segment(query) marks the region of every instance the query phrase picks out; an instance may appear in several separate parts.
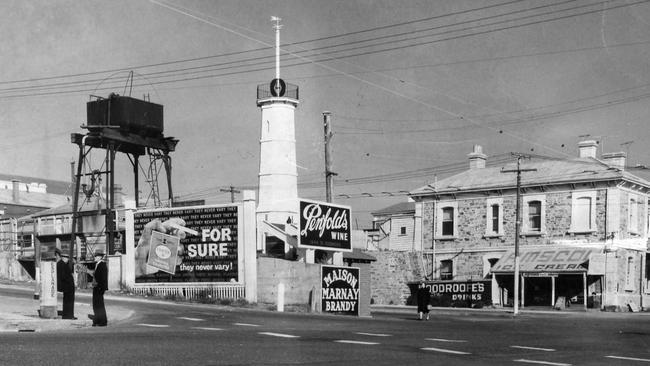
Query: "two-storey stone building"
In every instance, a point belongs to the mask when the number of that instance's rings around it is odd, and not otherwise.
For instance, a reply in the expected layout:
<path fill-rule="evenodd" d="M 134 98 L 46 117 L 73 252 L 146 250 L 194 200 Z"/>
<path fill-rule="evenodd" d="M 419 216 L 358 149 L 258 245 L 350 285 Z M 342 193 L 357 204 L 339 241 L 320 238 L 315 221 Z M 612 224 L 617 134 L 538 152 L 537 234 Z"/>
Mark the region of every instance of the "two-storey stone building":
<path fill-rule="evenodd" d="M 519 254 L 521 277 L 521 306 L 551 306 L 562 296 L 579 306 L 604 307 L 611 309 L 623 309 L 649 306 L 649 272 L 646 267 L 648 243 L 648 203 L 650 195 L 650 182 L 625 171 L 625 153 L 604 154 L 597 159 L 597 141 L 584 141 L 579 144 L 579 157 L 571 160 L 537 159 L 521 161 L 521 181 Z M 517 179 L 516 164 L 501 166 L 486 166 L 487 157 L 478 145 L 469 156 L 469 170 L 412 191 L 410 195 L 416 201 L 415 210 L 416 227 L 421 227 L 421 234 L 414 237 L 422 242 L 417 244 L 430 264 L 427 277 L 442 281 L 491 281 L 491 302 L 496 305 L 513 305 L 514 257 Z"/>

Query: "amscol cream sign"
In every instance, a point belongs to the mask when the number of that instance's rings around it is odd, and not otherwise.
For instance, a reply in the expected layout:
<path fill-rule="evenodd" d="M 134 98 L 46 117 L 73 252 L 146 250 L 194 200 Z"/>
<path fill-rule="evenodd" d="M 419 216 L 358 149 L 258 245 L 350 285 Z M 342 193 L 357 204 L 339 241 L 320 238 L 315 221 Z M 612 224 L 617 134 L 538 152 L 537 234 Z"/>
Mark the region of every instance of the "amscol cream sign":
<path fill-rule="evenodd" d="M 342 251 L 351 252 L 350 215 L 350 207 L 321 202 L 300 199 L 300 211 L 298 245 L 299 247 L 333 251 Z"/>

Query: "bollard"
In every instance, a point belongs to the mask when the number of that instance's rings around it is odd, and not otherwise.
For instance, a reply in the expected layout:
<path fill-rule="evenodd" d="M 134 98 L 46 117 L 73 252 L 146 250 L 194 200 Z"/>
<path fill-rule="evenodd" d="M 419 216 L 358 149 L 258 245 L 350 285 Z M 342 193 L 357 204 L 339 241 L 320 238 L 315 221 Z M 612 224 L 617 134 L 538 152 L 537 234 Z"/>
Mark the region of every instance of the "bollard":
<path fill-rule="evenodd" d="M 277 311 L 279 312 L 283 312 L 284 310 L 284 297 L 285 287 L 283 283 L 279 283 L 281 284 L 278 284 L 278 292 L 277 307 Z"/>
<path fill-rule="evenodd" d="M 56 261 L 41 261 L 40 304 L 40 308 L 39 313 L 41 318 L 55 318 L 58 316 L 57 309 L 57 280 Z"/>

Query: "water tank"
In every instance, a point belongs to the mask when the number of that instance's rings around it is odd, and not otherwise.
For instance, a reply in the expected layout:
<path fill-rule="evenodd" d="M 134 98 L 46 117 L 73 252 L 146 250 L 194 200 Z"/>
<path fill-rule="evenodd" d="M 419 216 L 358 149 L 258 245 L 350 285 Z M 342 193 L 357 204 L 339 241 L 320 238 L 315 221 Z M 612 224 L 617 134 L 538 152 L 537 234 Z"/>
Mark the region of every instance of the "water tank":
<path fill-rule="evenodd" d="M 155 136 L 162 135 L 164 130 L 163 119 L 163 106 L 159 104 L 149 102 L 129 97 L 112 94 L 108 98 L 95 100 L 87 103 L 87 125 L 90 129 L 91 127 L 116 126 L 121 131 L 146 136 Z"/>

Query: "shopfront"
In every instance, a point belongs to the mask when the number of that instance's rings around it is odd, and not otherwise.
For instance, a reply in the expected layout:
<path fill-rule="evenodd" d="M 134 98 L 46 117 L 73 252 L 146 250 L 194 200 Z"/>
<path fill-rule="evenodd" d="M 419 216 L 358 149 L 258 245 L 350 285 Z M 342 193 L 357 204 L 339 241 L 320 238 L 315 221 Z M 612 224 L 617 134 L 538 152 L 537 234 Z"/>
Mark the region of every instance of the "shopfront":
<path fill-rule="evenodd" d="M 554 306 L 560 302 L 563 306 L 593 307 L 593 303 L 600 303 L 602 276 L 588 274 L 590 256 L 600 253 L 600 249 L 583 247 L 546 247 L 544 248 L 527 248 L 519 251 L 519 268 L 521 289 L 520 306 Z M 513 305 L 514 289 L 514 249 L 507 251 L 492 267 L 491 271 L 499 287 L 499 295 L 502 304 Z"/>

